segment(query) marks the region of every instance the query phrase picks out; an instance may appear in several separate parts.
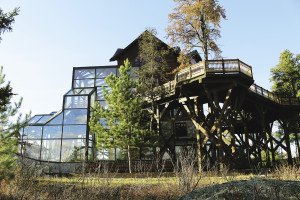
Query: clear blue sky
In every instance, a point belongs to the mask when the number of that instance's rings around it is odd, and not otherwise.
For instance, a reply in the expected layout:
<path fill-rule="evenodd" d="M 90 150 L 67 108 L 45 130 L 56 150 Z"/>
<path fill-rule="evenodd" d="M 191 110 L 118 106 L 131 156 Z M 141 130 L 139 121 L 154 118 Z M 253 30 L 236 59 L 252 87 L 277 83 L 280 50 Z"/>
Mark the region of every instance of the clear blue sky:
<path fill-rule="evenodd" d="M 62 104 L 62 96 L 71 86 L 72 67 L 77 66 L 102 65 L 110 64 L 109 59 L 118 47 L 124 47 L 148 27 L 156 27 L 160 38 L 167 42 L 165 30 L 168 23 L 168 15 L 174 6 L 172 0 L 97 0 L 63 0 L 40 1 L 36 0 L 0 0 L 0 7 L 6 11 L 10 11 L 15 7 L 20 7 L 21 11 L 15 22 L 13 32 L 4 34 L 0 46 L 0 66 L 4 66 L 4 70 L 7 75 L 7 80 L 11 81 L 14 91 L 24 98 L 22 112 L 32 110 L 32 114 L 47 113 L 61 109 Z M 254 0 L 250 1 L 232 0 L 221 0 L 220 2 L 226 10 L 228 19 L 222 22 L 222 37 L 218 42 L 223 52 L 222 57 L 227 58 L 239 58 L 252 66 L 256 83 L 268 89 L 272 86 L 269 80 L 271 67 L 276 65 L 279 55 L 284 49 L 288 49 L 295 53 L 300 53 L 300 0 Z"/>

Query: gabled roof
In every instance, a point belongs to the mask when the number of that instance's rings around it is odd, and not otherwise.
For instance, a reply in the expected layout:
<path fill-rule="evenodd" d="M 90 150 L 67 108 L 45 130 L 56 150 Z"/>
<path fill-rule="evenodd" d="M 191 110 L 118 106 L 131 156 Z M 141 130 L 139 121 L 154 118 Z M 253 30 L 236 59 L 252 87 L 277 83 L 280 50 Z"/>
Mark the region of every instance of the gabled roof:
<path fill-rule="evenodd" d="M 118 48 L 114 54 L 110 59 L 110 61 L 115 61 L 121 56 L 131 47 L 137 44 L 139 40 L 144 34 L 153 34 L 151 33 L 150 32 L 146 30 L 147 31 L 145 31 L 136 38 L 136 39 L 123 49 L 124 48 Z M 165 46 L 166 46 L 170 47 L 167 44 L 155 36 L 153 36 Z"/>

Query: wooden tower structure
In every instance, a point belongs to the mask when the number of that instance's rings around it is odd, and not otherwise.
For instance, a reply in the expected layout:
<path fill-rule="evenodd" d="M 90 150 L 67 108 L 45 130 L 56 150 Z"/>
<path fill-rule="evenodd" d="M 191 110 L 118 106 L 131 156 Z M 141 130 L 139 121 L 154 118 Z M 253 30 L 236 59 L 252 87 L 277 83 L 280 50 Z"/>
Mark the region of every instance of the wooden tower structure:
<path fill-rule="evenodd" d="M 195 147 L 197 156 L 199 168 L 209 168 L 216 165 L 220 168 L 225 164 L 233 168 L 251 168 L 259 166 L 271 166 L 275 161 L 275 154 L 279 147 L 286 153 L 288 163 L 293 164 L 290 140 L 290 134 L 299 132 L 299 120 L 297 121 L 300 111 L 300 101 L 296 98 L 281 98 L 257 85 L 253 81 L 252 67 L 237 59 L 229 59 L 225 60 L 215 60 L 203 61 L 182 70 L 176 74 L 175 79 L 161 86 L 165 92 L 164 96 L 158 99 L 156 103 L 156 123 L 161 135 L 161 153 L 168 152 L 172 157 L 175 156 L 175 146 L 181 145 Z M 284 135 L 280 137 L 274 135 L 272 131 L 273 125 L 276 121 L 280 123 L 284 130 Z M 191 121 L 194 126 L 194 134 L 189 136 L 182 133 L 182 129 L 187 129 L 193 125 L 180 123 L 184 121 Z"/>

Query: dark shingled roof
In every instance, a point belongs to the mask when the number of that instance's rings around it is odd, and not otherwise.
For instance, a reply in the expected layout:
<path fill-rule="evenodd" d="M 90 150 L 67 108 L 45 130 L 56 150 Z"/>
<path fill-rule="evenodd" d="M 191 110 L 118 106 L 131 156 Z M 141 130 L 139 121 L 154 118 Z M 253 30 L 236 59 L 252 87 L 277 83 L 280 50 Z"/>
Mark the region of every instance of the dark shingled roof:
<path fill-rule="evenodd" d="M 132 42 L 126 47 L 124 49 L 120 48 L 117 49 L 115 53 L 110 59 L 110 61 L 115 61 L 128 49 L 132 46 L 135 45 L 142 36 L 147 33 L 151 33 L 150 32 L 146 30 L 147 31 L 145 31 L 141 34 Z M 167 46 L 168 46 L 167 44 L 155 36 L 161 43 Z"/>

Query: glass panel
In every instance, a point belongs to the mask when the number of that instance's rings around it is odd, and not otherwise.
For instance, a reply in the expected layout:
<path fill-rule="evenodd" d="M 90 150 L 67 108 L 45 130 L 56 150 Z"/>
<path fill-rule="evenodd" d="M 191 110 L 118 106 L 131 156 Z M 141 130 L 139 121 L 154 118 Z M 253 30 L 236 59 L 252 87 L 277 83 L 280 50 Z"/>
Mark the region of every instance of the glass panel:
<path fill-rule="evenodd" d="M 65 108 L 87 108 L 88 104 L 88 96 L 66 96 L 65 99 Z"/>
<path fill-rule="evenodd" d="M 97 87 L 97 100 L 104 100 L 104 96 L 103 89 L 102 87 Z"/>
<path fill-rule="evenodd" d="M 87 110 L 85 109 L 73 109 L 69 110 L 65 110 L 64 113 L 64 124 L 86 124 L 87 122 Z"/>
<path fill-rule="evenodd" d="M 116 68 L 103 68 L 99 69 L 96 69 L 96 78 L 105 78 L 112 73 L 112 74 L 116 74 Z"/>
<path fill-rule="evenodd" d="M 97 87 L 101 86 L 99 87 L 103 86 L 107 86 L 107 82 L 106 84 L 105 79 L 96 79 L 96 85 Z"/>
<path fill-rule="evenodd" d="M 26 137 L 27 135 L 27 138 L 32 139 L 40 139 L 42 135 L 42 126 L 28 126 L 27 128 L 26 126 L 24 133 L 26 139 Z"/>
<path fill-rule="evenodd" d="M 35 123 L 42 124 L 43 124 L 47 122 L 53 115 L 46 115 L 44 116 L 38 121 Z"/>
<path fill-rule="evenodd" d="M 96 92 L 95 92 L 91 95 L 90 102 L 90 103 L 91 108 L 94 104 L 96 100 Z"/>
<path fill-rule="evenodd" d="M 103 87 L 105 88 L 101 87 L 97 87 L 97 100 L 106 100 L 104 98 L 104 94 L 103 89 L 108 91 L 109 94 L 111 92 L 111 88 L 109 87 Z"/>
<path fill-rule="evenodd" d="M 85 94 L 88 94 L 92 92 L 92 90 L 95 90 L 93 88 L 89 88 L 87 89 L 83 89 L 80 93 L 81 95 Z"/>
<path fill-rule="evenodd" d="M 61 140 L 59 139 L 60 140 L 56 139 L 58 140 L 43 140 L 42 143 L 41 160 L 50 161 L 60 161 L 60 154 Z"/>
<path fill-rule="evenodd" d="M 73 87 L 76 88 L 92 87 L 94 87 L 94 79 L 85 79 L 81 80 L 75 80 L 74 83 Z"/>
<path fill-rule="evenodd" d="M 82 89 L 72 89 L 66 94 L 69 95 L 76 95 L 80 93 Z"/>
<path fill-rule="evenodd" d="M 85 156 L 85 140 L 79 139 L 74 139 L 72 140 L 66 139 L 62 141 L 62 157 L 61 161 L 64 162 L 73 162 L 80 161 L 84 160 Z"/>
<path fill-rule="evenodd" d="M 24 156 L 27 157 L 35 159 L 40 159 L 41 140 L 24 140 L 24 147 L 23 145 Z"/>
<path fill-rule="evenodd" d="M 32 117 L 28 123 L 30 124 L 34 124 L 35 123 L 44 116 L 40 115 L 37 115 L 33 117 Z"/>
<path fill-rule="evenodd" d="M 86 125 L 65 125 L 63 128 L 63 138 L 85 138 L 86 134 Z"/>
<path fill-rule="evenodd" d="M 48 125 L 49 124 L 53 125 L 51 124 L 62 124 L 63 114 L 62 112 L 59 114 L 50 121 L 46 124 Z"/>
<path fill-rule="evenodd" d="M 62 126 L 44 126 L 43 135 L 43 139 L 61 138 L 62 130 Z"/>
<path fill-rule="evenodd" d="M 76 71 L 75 69 L 74 75 L 74 79 L 84 79 L 91 78 L 95 78 L 95 69 L 77 69 Z"/>

